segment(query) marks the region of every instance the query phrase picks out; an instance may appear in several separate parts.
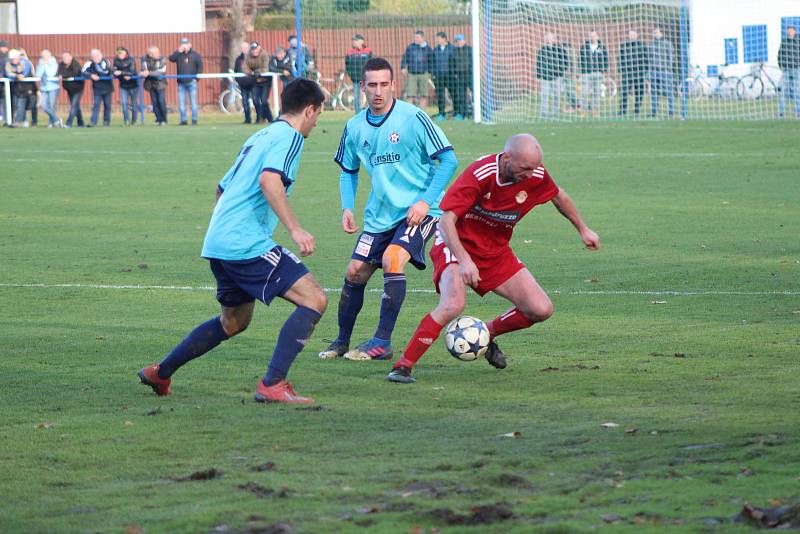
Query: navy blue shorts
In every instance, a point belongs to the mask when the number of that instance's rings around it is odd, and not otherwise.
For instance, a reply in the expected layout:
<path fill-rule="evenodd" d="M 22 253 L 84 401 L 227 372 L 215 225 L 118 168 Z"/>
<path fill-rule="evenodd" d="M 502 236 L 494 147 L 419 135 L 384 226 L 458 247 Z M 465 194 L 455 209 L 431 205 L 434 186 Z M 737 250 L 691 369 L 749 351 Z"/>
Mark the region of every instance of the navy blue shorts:
<path fill-rule="evenodd" d="M 267 305 L 277 296 L 281 296 L 303 276 L 309 272 L 307 268 L 295 254 L 279 245 L 260 257 L 244 260 L 232 260 L 210 259 L 210 267 L 217 281 L 217 289 L 216 298 L 221 305 L 227 307 L 235 307 L 242 304 L 252 302 L 257 299 Z"/>
<path fill-rule="evenodd" d="M 374 233 L 365 231 L 359 237 L 351 258 L 382 268 L 382 257 L 385 251 L 390 244 L 398 245 L 407 251 L 411 257 L 410 261 L 417 269 L 422 270 L 426 269 L 425 258 L 425 245 L 435 232 L 439 217 L 426 216 L 420 225 L 409 227 L 407 221 L 403 221 L 394 228 L 384 232 Z"/>

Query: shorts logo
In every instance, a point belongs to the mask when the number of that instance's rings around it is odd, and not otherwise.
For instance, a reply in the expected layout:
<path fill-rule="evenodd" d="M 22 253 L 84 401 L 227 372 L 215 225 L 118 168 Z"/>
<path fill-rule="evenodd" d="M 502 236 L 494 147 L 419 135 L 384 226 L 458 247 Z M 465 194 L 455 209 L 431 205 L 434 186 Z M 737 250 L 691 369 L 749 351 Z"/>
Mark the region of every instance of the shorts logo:
<path fill-rule="evenodd" d="M 356 254 L 365 257 L 369 257 L 369 255 L 374 238 L 372 235 L 362 234 L 357 244 L 355 251 Z"/>
<path fill-rule="evenodd" d="M 399 132 L 398 134 L 395 130 L 394 132 L 390 133 L 388 137 L 389 142 L 393 144 L 395 144 L 399 143 L 400 139 Z"/>
<path fill-rule="evenodd" d="M 519 191 L 515 197 L 517 203 L 523 203 L 527 199 L 528 195 L 526 191 Z"/>

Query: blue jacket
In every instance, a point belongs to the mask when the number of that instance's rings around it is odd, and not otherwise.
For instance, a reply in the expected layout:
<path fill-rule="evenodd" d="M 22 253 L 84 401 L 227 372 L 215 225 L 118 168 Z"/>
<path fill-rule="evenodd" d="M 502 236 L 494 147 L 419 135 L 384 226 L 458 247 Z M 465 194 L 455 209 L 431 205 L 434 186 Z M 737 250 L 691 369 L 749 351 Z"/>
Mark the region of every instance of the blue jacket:
<path fill-rule="evenodd" d="M 431 48 L 425 44 L 424 46 L 414 43 L 410 43 L 407 47 L 403 55 L 401 63 L 401 69 L 408 69 L 409 73 L 414 74 L 421 74 L 430 72 L 431 54 Z"/>
<path fill-rule="evenodd" d="M 51 92 L 60 88 L 58 76 L 58 62 L 52 56 L 49 63 L 44 63 L 41 59 L 39 62 L 36 71 L 36 76 L 40 81 L 40 91 L 45 92 Z"/>
<path fill-rule="evenodd" d="M 438 77 L 449 76 L 452 70 L 453 46 L 449 43 L 443 47 L 437 46 L 433 48 L 431 71 L 434 76 Z"/>

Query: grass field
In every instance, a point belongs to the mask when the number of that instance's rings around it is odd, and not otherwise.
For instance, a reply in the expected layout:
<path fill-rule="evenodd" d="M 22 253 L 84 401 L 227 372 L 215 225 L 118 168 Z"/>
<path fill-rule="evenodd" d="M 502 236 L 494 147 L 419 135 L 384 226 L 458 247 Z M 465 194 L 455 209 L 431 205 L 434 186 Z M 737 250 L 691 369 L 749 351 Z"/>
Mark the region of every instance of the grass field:
<path fill-rule="evenodd" d="M 574 229 L 550 206 L 538 207 L 517 229 L 513 246 L 552 297 L 557 311 L 548 322 L 500 340 L 511 361 L 505 371 L 452 359 L 438 342 L 417 367 L 418 384 L 407 387 L 386 383 L 387 362 L 320 361 L 315 354 L 336 332 L 337 293 L 354 240 L 340 230 L 337 169 L 332 160 L 345 116 L 327 115 L 307 143 L 292 203 L 303 225 L 317 237 L 320 250 L 306 262 L 330 294 L 330 307 L 289 376 L 299 391 L 319 400 L 314 409 L 258 404 L 251 399 L 289 305 L 259 306 L 249 331 L 180 370 L 173 379 L 173 395 L 162 400 L 137 383 L 136 370 L 159 359 L 195 325 L 217 313 L 207 262 L 198 257 L 217 183 L 251 130 L 226 118 L 208 118 L 201 127 L 3 130 L 0 136 L 0 333 L 0 532 L 433 532 L 580 532 L 602 527 L 614 530 L 746 531 L 751 527 L 729 523 L 747 501 L 761 508 L 800 502 L 800 160 L 798 123 L 785 122 L 482 126 L 446 123 L 462 168 L 478 156 L 499 149 L 507 135 L 527 129 L 541 139 L 547 166 L 603 240 L 599 253 L 584 251 Z M 409 275 L 409 293 L 394 337 L 399 349 L 435 299 L 428 271 Z M 372 335 L 381 293 L 370 292 L 355 332 L 358 339 Z M 501 298 L 471 298 L 468 312 L 487 319 L 506 308 Z"/>

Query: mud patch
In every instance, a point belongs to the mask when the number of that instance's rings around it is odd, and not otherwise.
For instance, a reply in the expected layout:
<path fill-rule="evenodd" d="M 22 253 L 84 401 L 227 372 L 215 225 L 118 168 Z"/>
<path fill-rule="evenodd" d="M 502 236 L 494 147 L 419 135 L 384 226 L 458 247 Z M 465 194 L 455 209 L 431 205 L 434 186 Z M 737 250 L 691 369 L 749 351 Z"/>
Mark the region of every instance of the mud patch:
<path fill-rule="evenodd" d="M 284 487 L 278 490 L 266 487 L 251 481 L 245 484 L 237 485 L 238 488 L 249 492 L 261 498 L 286 498 L 291 496 L 292 492 L 288 488 Z"/>
<path fill-rule="evenodd" d="M 187 476 L 183 477 L 169 477 L 169 480 L 177 482 L 204 481 L 217 479 L 222 477 L 223 472 L 213 467 L 209 469 L 194 472 Z"/>
<path fill-rule="evenodd" d="M 458 513 L 449 508 L 443 508 L 435 509 L 429 512 L 429 516 L 436 520 L 444 523 L 448 525 L 479 525 L 490 524 L 510 519 L 514 517 L 512 510 L 506 504 L 497 504 L 493 505 L 488 505 L 478 506 L 470 508 L 468 513 Z"/>

